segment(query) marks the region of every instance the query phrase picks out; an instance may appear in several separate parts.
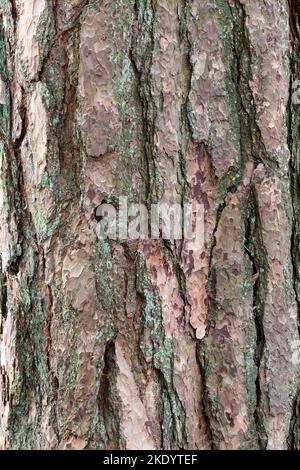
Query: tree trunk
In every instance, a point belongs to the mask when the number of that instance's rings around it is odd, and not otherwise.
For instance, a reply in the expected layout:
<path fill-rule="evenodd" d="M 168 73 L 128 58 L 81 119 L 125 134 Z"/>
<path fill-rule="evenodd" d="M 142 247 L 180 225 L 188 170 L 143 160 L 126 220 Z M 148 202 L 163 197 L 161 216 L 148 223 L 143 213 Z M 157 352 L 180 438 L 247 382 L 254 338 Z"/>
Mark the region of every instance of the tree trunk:
<path fill-rule="evenodd" d="M 300 449 L 299 341 L 300 265 L 299 107 L 293 103 L 294 81 L 300 78 L 300 0 L 0 0 L 0 244 L 1 252 L 0 295 L 1 320 L 0 325 L 0 448 L 11 449 Z M 119 197 L 127 197 L 130 203 L 154 204 L 162 200 L 183 205 L 197 202 L 205 207 L 204 247 L 192 249 L 186 241 L 151 240 L 101 240 L 97 235 L 97 208 L 105 202 L 117 207 Z"/>

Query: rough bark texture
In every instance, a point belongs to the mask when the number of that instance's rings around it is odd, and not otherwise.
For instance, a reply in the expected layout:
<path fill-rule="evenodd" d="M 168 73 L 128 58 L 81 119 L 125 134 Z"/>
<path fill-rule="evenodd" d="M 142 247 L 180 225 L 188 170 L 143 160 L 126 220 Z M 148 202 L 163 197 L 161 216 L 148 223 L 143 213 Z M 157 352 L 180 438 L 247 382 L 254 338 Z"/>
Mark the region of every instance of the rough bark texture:
<path fill-rule="evenodd" d="M 1 260 L 0 284 L 1 334 L 0 392 L 0 448 L 17 449 L 300 449 L 299 341 L 300 273 L 300 188 L 299 184 L 300 110 L 292 104 L 292 82 L 300 77 L 300 0 L 0 0 L 0 238 Z M 103 201 L 117 204 L 119 195 L 149 205 L 163 199 L 181 204 L 194 201 L 205 205 L 205 248 L 199 252 L 185 243 L 170 243 L 159 240 L 135 242 L 98 241 L 94 212 Z"/>

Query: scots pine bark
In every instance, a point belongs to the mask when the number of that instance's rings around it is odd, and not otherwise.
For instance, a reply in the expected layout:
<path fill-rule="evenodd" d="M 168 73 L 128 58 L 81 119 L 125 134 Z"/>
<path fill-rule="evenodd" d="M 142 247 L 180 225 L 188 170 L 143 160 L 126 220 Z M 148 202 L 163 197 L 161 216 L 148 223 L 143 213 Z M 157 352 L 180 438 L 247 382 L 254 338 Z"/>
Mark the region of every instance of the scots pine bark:
<path fill-rule="evenodd" d="M 300 0 L 0 0 L 0 307 L 1 311 L 0 342 L 0 448 L 5 449 L 300 449 L 299 343 L 300 269 L 300 188 L 299 184 L 300 110 L 293 102 L 294 82 L 300 78 Z M 157 240 L 98 240 L 96 210 L 104 202 L 117 206 L 120 195 L 148 207 L 160 201 L 181 204 L 196 202 L 205 206 L 205 246 L 192 250 L 188 242 Z"/>

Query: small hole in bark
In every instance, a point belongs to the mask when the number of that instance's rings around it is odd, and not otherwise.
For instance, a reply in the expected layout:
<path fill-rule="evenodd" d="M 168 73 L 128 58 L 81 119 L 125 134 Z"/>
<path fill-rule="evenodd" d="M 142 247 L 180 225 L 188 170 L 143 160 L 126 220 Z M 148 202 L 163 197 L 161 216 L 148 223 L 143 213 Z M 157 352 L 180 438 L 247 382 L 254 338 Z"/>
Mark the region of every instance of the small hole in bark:
<path fill-rule="evenodd" d="M 97 222 L 101 222 L 103 220 L 103 216 L 101 215 L 99 215 L 99 211 L 101 206 L 99 206 L 95 208 L 94 211 L 94 217 Z"/>
<path fill-rule="evenodd" d="M 235 185 L 233 185 L 228 188 L 228 192 L 232 193 L 236 193 L 237 191 L 237 186 Z"/>

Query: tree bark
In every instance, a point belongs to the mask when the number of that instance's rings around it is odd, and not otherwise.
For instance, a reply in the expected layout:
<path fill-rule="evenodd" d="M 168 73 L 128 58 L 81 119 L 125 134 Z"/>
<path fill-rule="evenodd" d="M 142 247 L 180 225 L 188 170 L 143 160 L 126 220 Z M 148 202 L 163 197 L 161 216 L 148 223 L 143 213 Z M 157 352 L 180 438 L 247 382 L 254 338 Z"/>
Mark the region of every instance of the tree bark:
<path fill-rule="evenodd" d="M 0 448 L 11 449 L 300 449 L 299 340 L 300 265 L 299 109 L 292 99 L 294 81 L 300 77 L 300 0 L 0 0 L 0 298 L 1 319 L 0 328 Z M 117 206 L 119 196 L 126 196 L 130 202 L 149 205 L 164 200 L 182 205 L 196 202 L 205 206 L 205 246 L 200 250 L 190 248 L 188 243 L 159 240 L 98 240 L 96 210 L 104 201 Z"/>

